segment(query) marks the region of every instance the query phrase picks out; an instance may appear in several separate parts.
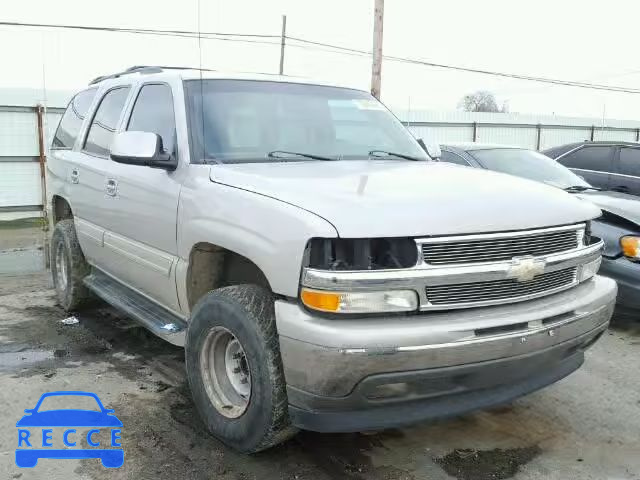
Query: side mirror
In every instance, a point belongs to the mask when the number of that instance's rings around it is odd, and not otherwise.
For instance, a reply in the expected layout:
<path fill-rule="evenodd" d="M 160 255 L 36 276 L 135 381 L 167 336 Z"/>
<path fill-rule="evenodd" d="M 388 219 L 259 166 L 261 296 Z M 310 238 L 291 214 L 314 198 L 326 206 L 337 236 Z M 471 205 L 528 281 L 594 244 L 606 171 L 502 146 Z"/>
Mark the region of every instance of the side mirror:
<path fill-rule="evenodd" d="M 432 159 L 436 160 L 441 157 L 441 150 L 439 144 L 434 142 L 425 143 L 423 139 L 421 138 L 416 140 L 419 144 Z"/>
<path fill-rule="evenodd" d="M 175 158 L 168 154 L 163 152 L 162 138 L 156 134 L 148 132 L 132 131 L 127 131 L 115 134 L 111 145 L 110 156 L 113 161 L 126 164 L 145 166 L 170 170 L 175 170 L 177 163 Z"/>
<path fill-rule="evenodd" d="M 30 414 L 34 413 L 34 409 L 25 409 L 24 411 L 25 413 Z"/>

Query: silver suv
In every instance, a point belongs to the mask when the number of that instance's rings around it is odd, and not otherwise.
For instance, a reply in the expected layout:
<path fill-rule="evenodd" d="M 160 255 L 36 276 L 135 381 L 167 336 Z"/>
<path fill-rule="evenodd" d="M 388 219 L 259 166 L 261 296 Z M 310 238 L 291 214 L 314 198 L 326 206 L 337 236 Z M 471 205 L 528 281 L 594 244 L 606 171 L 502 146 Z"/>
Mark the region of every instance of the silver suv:
<path fill-rule="evenodd" d="M 597 276 L 603 242 L 590 235 L 590 221 L 601 214 L 595 206 L 556 189 L 526 180 L 434 161 L 394 116 L 367 92 L 280 77 L 236 75 L 155 67 L 140 67 L 97 79 L 71 101 L 55 135 L 48 164 L 49 206 L 53 224 L 52 273 L 60 304 L 67 310 L 77 310 L 94 295 L 117 307 L 169 342 L 185 347 L 187 376 L 195 403 L 210 432 L 238 450 L 251 453 L 284 441 L 299 428 L 325 432 L 344 432 L 385 428 L 469 411 L 508 401 L 567 376 L 582 364 L 585 350 L 606 330 L 617 294 L 614 281 Z"/>

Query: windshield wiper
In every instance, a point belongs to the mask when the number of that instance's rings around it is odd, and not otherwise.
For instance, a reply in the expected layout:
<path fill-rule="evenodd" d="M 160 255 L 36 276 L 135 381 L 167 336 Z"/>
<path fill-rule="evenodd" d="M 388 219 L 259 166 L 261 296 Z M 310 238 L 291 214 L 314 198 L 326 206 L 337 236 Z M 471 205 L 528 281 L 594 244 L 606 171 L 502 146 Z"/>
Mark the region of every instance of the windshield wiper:
<path fill-rule="evenodd" d="M 424 159 L 400 153 L 381 150 L 372 150 L 367 153 L 371 157 L 385 157 L 392 156 L 401 158 L 413 161 L 424 161 Z"/>
<path fill-rule="evenodd" d="M 571 193 L 582 192 L 588 190 L 603 191 L 603 189 L 597 187 L 587 186 L 575 185 L 577 186 L 570 186 L 563 189 L 565 191 Z"/>
<path fill-rule="evenodd" d="M 297 152 L 279 150 L 275 150 L 267 153 L 267 158 L 284 159 L 294 157 L 300 157 L 324 161 L 334 161 L 338 159 L 334 158 L 329 157 L 312 154 Z"/>

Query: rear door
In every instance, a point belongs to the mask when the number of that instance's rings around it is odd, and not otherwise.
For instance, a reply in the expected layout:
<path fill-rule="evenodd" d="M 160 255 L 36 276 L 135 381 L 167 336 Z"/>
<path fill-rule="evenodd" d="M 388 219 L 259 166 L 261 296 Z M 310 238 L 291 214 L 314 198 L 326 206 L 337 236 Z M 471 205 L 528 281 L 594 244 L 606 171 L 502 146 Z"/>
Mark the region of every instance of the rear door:
<path fill-rule="evenodd" d="M 594 186 L 606 189 L 610 189 L 610 181 L 616 147 L 607 145 L 588 145 L 579 148 L 559 157 L 557 161 L 568 168 Z"/>
<path fill-rule="evenodd" d="M 91 263 L 108 271 L 109 261 L 103 247 L 105 229 L 110 220 L 111 213 L 105 208 L 104 199 L 107 187 L 105 181 L 111 162 L 108 155 L 112 138 L 120 121 L 130 90 L 130 86 L 119 86 L 107 90 L 101 96 L 96 110 L 92 117 L 78 151 L 74 152 L 74 163 L 71 172 L 71 204 L 74 211 L 76 231 L 85 256 Z"/>
<path fill-rule="evenodd" d="M 634 195 L 640 195 L 640 148 L 630 147 L 620 147 L 617 156 L 615 164 L 615 170 L 611 176 L 611 190 L 627 193 Z"/>

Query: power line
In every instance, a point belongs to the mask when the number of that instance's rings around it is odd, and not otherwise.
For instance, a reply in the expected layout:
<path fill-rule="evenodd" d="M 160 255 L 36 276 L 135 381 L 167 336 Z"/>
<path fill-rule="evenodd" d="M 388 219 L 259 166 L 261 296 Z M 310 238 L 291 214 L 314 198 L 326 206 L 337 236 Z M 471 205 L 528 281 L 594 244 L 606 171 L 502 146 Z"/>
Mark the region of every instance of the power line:
<path fill-rule="evenodd" d="M 515 79 L 582 88 L 637 94 L 640 93 L 640 89 L 575 81 L 525 75 L 487 70 L 475 68 L 443 64 L 416 59 L 387 55 L 383 55 L 384 59 L 388 60 L 437 68 L 447 69 L 472 73 L 496 76 Z M 333 49 L 338 53 L 346 53 L 371 56 L 373 54 L 369 51 L 356 49 L 295 37 L 286 37 L 290 40 L 318 47 Z"/>
<path fill-rule="evenodd" d="M 139 34 L 213 40 L 272 45 L 280 45 L 281 41 L 268 41 L 268 39 L 276 39 L 281 40 L 282 35 L 232 33 L 228 32 L 202 32 L 183 30 L 170 30 L 110 27 L 14 22 L 0 21 L 0 26 L 63 29 Z M 437 63 L 419 59 L 387 55 L 382 55 L 385 60 L 442 69 L 458 71 L 556 85 L 622 93 L 640 94 L 640 89 L 609 85 L 551 78 L 488 70 L 484 69 Z M 287 36 L 284 38 L 300 44 L 291 43 L 287 46 L 320 50 L 347 55 L 371 57 L 372 52 L 296 37 Z"/>
<path fill-rule="evenodd" d="M 52 24 L 32 23 L 14 22 L 0 21 L 0 26 L 27 27 L 62 29 L 69 29 L 95 31 L 117 32 L 126 33 L 153 34 L 166 34 L 180 36 L 185 35 L 197 38 L 198 34 L 205 36 L 236 37 L 273 38 L 280 39 L 280 35 L 258 34 L 247 34 L 224 32 L 202 32 L 182 30 L 171 30 L 153 29 L 133 28 L 107 27 L 76 25 Z"/>

